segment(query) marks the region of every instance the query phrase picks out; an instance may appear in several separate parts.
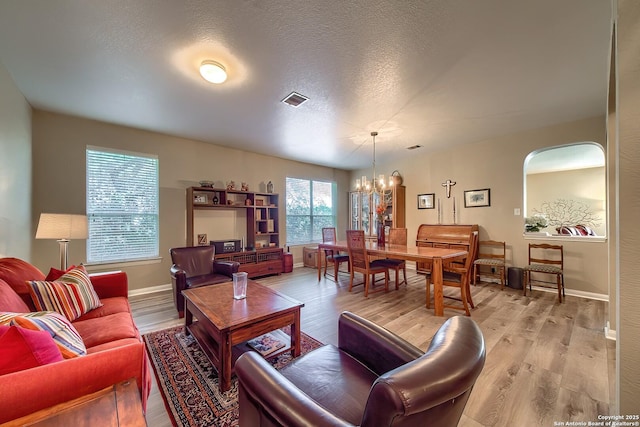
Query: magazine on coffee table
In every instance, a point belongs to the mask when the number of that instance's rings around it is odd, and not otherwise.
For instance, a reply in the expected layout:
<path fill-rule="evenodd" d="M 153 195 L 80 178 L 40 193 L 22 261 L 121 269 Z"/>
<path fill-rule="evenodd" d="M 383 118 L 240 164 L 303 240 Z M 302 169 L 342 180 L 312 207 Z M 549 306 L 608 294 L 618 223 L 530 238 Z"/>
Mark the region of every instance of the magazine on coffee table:
<path fill-rule="evenodd" d="M 284 332 L 277 330 L 262 335 L 259 337 L 247 341 L 247 345 L 257 351 L 263 356 L 266 356 L 288 345 L 289 338 Z"/>

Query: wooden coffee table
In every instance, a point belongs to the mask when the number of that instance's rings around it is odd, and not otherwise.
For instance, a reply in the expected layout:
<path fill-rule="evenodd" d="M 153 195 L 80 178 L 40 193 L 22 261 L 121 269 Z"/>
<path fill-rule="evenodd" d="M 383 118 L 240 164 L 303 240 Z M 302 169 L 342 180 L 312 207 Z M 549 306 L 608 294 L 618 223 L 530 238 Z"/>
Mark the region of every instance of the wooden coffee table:
<path fill-rule="evenodd" d="M 300 355 L 300 309 L 304 304 L 275 291 L 250 279 L 247 284 L 247 298 L 237 301 L 233 297 L 233 286 L 231 282 L 185 290 L 182 292 L 185 298 L 185 324 L 187 332 L 192 334 L 219 373 L 219 387 L 222 392 L 230 389 L 232 370 L 236 359 L 245 351 L 250 350 L 245 341 L 288 325 L 291 325 L 291 345 L 269 355 L 269 357 L 289 350 L 295 358 Z"/>

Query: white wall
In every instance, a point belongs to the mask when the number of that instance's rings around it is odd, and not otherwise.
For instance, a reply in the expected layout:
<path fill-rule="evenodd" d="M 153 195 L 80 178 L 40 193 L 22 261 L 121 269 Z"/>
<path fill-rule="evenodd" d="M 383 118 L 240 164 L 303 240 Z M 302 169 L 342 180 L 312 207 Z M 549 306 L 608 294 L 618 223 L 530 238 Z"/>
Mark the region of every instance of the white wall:
<path fill-rule="evenodd" d="M 29 260 L 32 239 L 35 234 L 35 228 L 31 230 L 31 108 L 23 96 L 16 87 L 6 69 L 0 63 L 0 257 L 9 256 Z"/>

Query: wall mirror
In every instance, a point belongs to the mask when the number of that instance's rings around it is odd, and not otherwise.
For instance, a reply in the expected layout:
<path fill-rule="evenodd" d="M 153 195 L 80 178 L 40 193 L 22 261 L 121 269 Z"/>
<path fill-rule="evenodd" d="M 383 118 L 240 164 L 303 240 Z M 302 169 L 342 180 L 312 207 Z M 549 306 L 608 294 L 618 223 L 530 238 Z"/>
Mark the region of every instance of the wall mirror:
<path fill-rule="evenodd" d="M 544 236 L 577 237 L 606 237 L 606 178 L 605 155 L 602 146 L 594 142 L 582 142 L 537 150 L 527 156 L 524 163 L 524 234 L 533 233 Z"/>

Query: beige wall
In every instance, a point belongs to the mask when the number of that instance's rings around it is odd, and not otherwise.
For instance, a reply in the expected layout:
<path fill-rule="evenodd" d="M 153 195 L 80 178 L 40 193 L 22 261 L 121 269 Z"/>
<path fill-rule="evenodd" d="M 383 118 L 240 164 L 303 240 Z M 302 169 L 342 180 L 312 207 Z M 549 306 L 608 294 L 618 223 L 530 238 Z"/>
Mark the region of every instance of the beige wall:
<path fill-rule="evenodd" d="M 211 180 L 221 185 L 224 181 L 247 182 L 250 189 L 260 189 L 271 179 L 277 193 L 284 194 L 285 176 L 337 181 L 339 188 L 344 188 L 348 181 L 348 173 L 344 171 L 240 151 L 195 141 L 38 110 L 33 111 L 33 151 L 34 185 L 33 220 L 35 224 L 40 212 L 81 213 L 86 212 L 85 180 L 85 150 L 87 145 L 112 148 L 157 155 L 159 159 L 160 177 L 160 248 L 161 264 L 117 266 L 128 273 L 131 290 L 170 283 L 169 271 L 170 265 L 169 251 L 171 247 L 184 246 L 186 241 L 186 188 L 196 184 L 201 180 Z M 36 266 L 45 270 L 57 263 L 58 250 L 56 241 L 33 241 L 33 260 Z M 84 241 L 71 241 L 69 263 L 78 263 L 86 260 L 86 246 Z M 344 229 L 347 216 L 346 195 L 339 205 L 338 226 Z M 207 229 L 210 239 L 218 232 L 224 239 L 229 231 L 223 226 Z M 284 209 L 280 209 L 281 247 L 286 241 Z M 301 249 L 293 248 L 295 261 L 302 262 Z"/>
<path fill-rule="evenodd" d="M 273 180 L 277 192 L 283 192 L 285 176 L 294 176 L 337 180 L 340 197 L 338 230 L 342 233 L 347 223 L 347 192 L 353 181 L 367 171 L 356 171 L 349 176 L 343 171 L 264 156 L 165 135 L 36 110 L 33 117 L 33 195 L 32 224 L 34 228 L 40 212 L 85 213 L 85 188 L 84 155 L 87 144 L 157 154 L 160 160 L 160 201 L 161 219 L 160 238 L 161 264 L 126 267 L 133 289 L 168 283 L 169 260 L 166 255 L 170 247 L 183 245 L 185 241 L 185 188 L 204 178 L 220 182 L 230 179 L 249 182 L 250 188 L 257 188 L 268 180 Z M 436 210 L 417 210 L 415 201 L 418 193 L 435 192 L 443 205 L 444 223 L 452 222 L 451 199 L 446 200 L 440 183 L 449 178 L 458 182 L 451 192 L 458 205 L 457 223 L 478 223 L 481 228 L 481 237 L 507 241 L 509 264 L 519 266 L 526 263 L 528 242 L 522 235 L 523 217 L 513 215 L 513 208 L 522 208 L 523 161 L 530 152 L 540 148 L 586 140 L 598 142 L 605 146 L 604 118 L 600 117 L 497 138 L 450 150 L 414 156 L 405 162 L 387 166 L 388 170 L 399 169 L 407 187 L 407 223 L 410 235 L 414 235 L 420 223 L 436 223 Z M 571 242 L 565 242 L 567 261 L 567 289 L 604 295 L 608 294 L 606 243 Z M 57 243 L 53 241 L 33 241 L 32 261 L 43 270 L 57 264 Z M 491 188 L 491 206 L 486 208 L 463 208 L 463 190 Z M 85 241 L 70 243 L 70 262 L 85 261 Z M 292 247 L 296 262 L 301 262 L 301 249 Z M 287 241 L 283 226 L 281 246 Z M 283 209 L 279 223 L 285 224 Z M 18 200 L 15 195 L 4 200 Z"/>
<path fill-rule="evenodd" d="M 559 199 L 566 199 L 584 203 L 589 206 L 594 216 L 599 217 L 598 226 L 591 227 L 598 236 L 606 236 L 606 171 L 604 167 L 599 167 L 565 171 L 533 174 L 528 174 L 526 178 L 527 209 L 526 216 L 532 216 L 534 208 L 541 212 L 541 207 L 544 202 L 553 202 Z M 552 234 L 556 233 L 555 227 L 550 226 L 542 230 Z"/>
<path fill-rule="evenodd" d="M 437 223 L 437 209 L 417 210 L 417 195 L 423 193 L 436 193 L 443 207 L 443 223 L 453 223 L 452 203 L 455 196 L 457 209 L 457 224 L 479 224 L 481 240 L 489 238 L 506 242 L 508 262 L 510 266 L 522 266 L 526 264 L 528 256 L 527 248 L 530 241 L 523 236 L 524 217 L 514 215 L 514 208 L 523 209 L 523 167 L 526 156 L 533 151 L 546 147 L 584 141 L 594 141 L 606 147 L 606 128 L 605 117 L 603 116 L 495 138 L 444 151 L 416 153 L 407 161 L 390 165 L 382 164 L 376 168 L 381 171 L 399 170 L 403 177 L 407 195 L 407 224 L 409 236 L 415 235 L 420 223 Z M 608 295 L 607 254 L 607 242 L 595 242 L 563 241 L 566 261 L 566 288 L 574 291 L 598 294 L 604 296 Z M 464 190 L 491 188 L 491 207 L 464 208 Z M 446 199 L 445 189 L 440 185 L 448 179 L 458 183 L 452 188 L 451 199 Z M 371 170 L 358 170 L 351 174 L 352 186 L 356 179 Z"/>
<path fill-rule="evenodd" d="M 29 260 L 32 240 L 36 230 L 31 228 L 31 108 L 23 96 L 16 87 L 6 69 L 0 63 L 0 257 L 11 256 Z"/>
<path fill-rule="evenodd" d="M 617 43 L 617 118 L 618 174 L 617 178 L 618 198 L 618 235 L 617 332 L 617 376 L 618 406 L 612 413 L 621 414 L 638 415 L 640 395 L 640 230 L 637 224 L 640 217 L 640 125 L 640 4 L 637 0 L 618 0 Z"/>
<path fill-rule="evenodd" d="M 213 180 L 221 184 L 227 180 L 246 181 L 251 188 L 260 189 L 268 179 L 273 181 L 277 192 L 282 193 L 286 176 L 337 180 L 340 197 L 338 231 L 346 230 L 347 214 L 347 192 L 351 181 L 347 172 L 255 154 L 194 141 L 58 114 L 35 110 L 33 117 L 33 173 L 34 181 L 33 220 L 34 227 L 41 212 L 85 213 L 85 147 L 91 145 L 158 154 L 160 166 L 160 252 L 163 262 L 156 264 L 123 267 L 130 277 L 132 290 L 169 283 L 168 272 L 170 262 L 167 256 L 170 247 L 185 245 L 185 189 L 203 179 Z M 604 117 L 576 122 L 517 134 L 446 151 L 415 156 L 401 164 L 394 164 L 392 169 L 400 169 L 407 187 L 407 222 L 410 235 L 414 235 L 420 223 L 436 222 L 436 210 L 417 210 L 415 201 L 418 193 L 436 192 L 443 206 L 444 223 L 451 222 L 451 200 L 446 200 L 440 183 L 449 178 L 458 182 L 451 192 L 458 204 L 458 223 L 479 223 L 482 236 L 507 241 L 509 264 L 520 266 L 526 263 L 526 246 L 528 242 L 522 235 L 523 217 L 513 215 L 513 208 L 522 208 L 522 165 L 527 153 L 542 147 L 587 140 L 595 141 L 604 145 Z M 565 242 L 567 265 L 567 289 L 605 295 L 609 292 L 606 260 L 606 243 Z M 33 262 L 44 270 L 57 263 L 57 242 L 33 241 Z M 491 206 L 487 208 L 463 208 L 463 190 L 491 187 Z M 85 241 L 70 242 L 70 262 L 85 261 Z M 301 248 L 292 248 L 295 262 L 301 262 Z M 221 238 L 229 237 L 227 228 L 220 228 Z M 285 225 L 284 210 L 280 210 L 280 224 Z M 207 229 L 210 239 L 215 238 L 216 230 Z M 287 242 L 283 225 L 281 247 Z M 350 175 L 359 176 L 366 171 L 359 171 Z"/>

